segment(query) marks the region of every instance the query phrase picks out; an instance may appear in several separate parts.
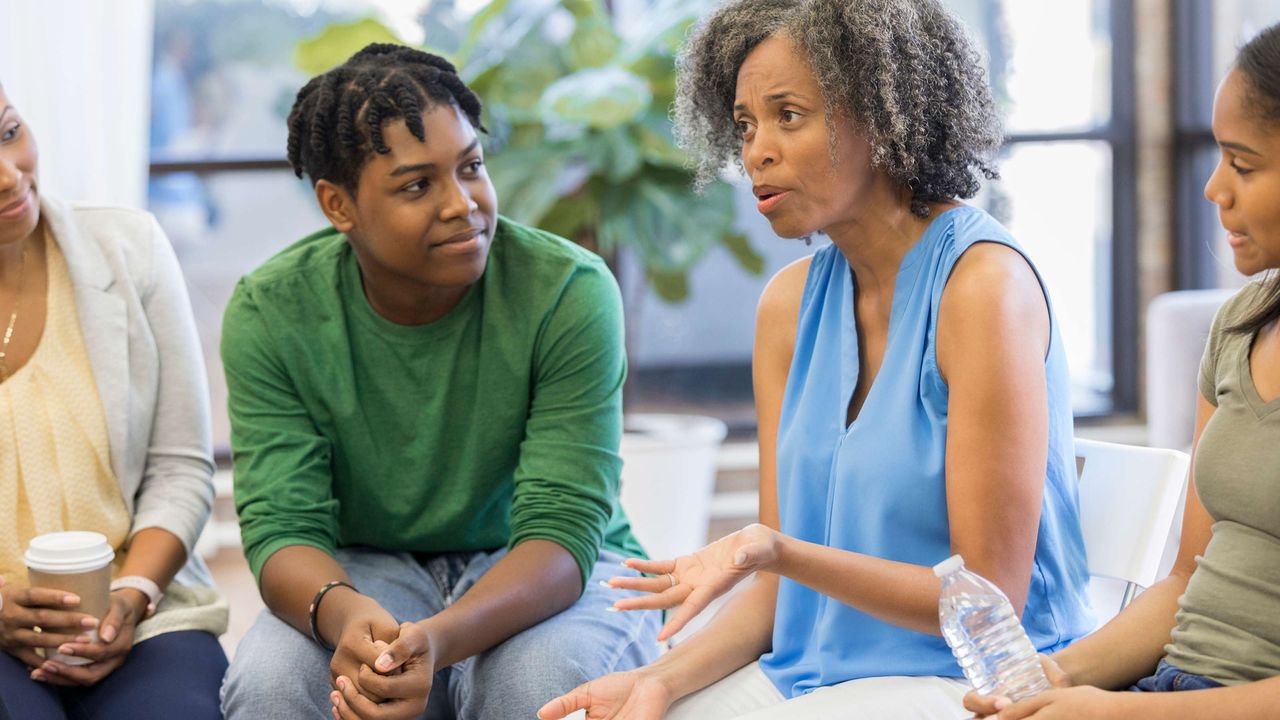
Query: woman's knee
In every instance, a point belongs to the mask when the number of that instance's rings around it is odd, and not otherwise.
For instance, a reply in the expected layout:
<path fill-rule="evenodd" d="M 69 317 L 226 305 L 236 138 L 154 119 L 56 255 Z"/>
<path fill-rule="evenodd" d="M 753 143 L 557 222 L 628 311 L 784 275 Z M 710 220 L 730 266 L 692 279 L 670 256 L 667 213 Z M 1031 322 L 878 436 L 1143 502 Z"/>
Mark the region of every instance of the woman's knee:
<path fill-rule="evenodd" d="M 53 687 L 30 679 L 28 668 L 20 661 L 6 653 L 0 651 L 0 694 L 12 720 L 65 720 L 66 717 L 56 691 Z"/>

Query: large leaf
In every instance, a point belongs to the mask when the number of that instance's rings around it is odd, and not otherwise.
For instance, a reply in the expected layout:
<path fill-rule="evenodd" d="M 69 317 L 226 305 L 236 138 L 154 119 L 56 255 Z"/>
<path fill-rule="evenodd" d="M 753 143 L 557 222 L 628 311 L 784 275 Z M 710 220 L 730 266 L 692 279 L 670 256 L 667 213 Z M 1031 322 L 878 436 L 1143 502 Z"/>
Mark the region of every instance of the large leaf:
<path fill-rule="evenodd" d="M 673 57 L 683 43 L 691 25 L 702 16 L 706 3 L 699 0 L 662 0 L 646 14 L 646 21 L 637 32 L 627 34 L 620 58 L 624 64 L 630 64 L 650 55 Z"/>
<path fill-rule="evenodd" d="M 687 271 L 668 271 L 652 269 L 648 271 L 646 275 L 657 295 L 662 299 L 670 303 L 679 303 L 687 299 L 689 292 Z"/>
<path fill-rule="evenodd" d="M 754 275 L 759 275 L 764 272 L 765 264 L 764 258 L 757 252 L 746 235 L 730 232 L 723 235 L 723 242 L 726 248 L 742 268 Z"/>
<path fill-rule="evenodd" d="M 539 226 L 543 229 L 569 239 L 574 239 L 585 229 L 593 230 L 600 222 L 600 204 L 598 183 L 587 183 L 576 193 L 559 198 L 553 206 L 546 212 Z"/>
<path fill-rule="evenodd" d="M 357 52 L 372 43 L 406 44 L 379 20 L 369 17 L 351 22 L 334 24 L 327 27 L 317 35 L 299 42 L 294 50 L 293 59 L 294 65 L 308 75 L 313 76 L 321 74 L 344 62 Z"/>
<path fill-rule="evenodd" d="M 673 57 L 655 54 L 649 54 L 624 65 L 627 70 L 645 78 L 649 81 L 653 99 L 652 109 L 666 116 L 674 100 L 676 88 L 675 69 L 675 62 Z"/>
<path fill-rule="evenodd" d="M 546 89 L 566 73 L 558 49 L 546 43 L 530 43 L 513 51 L 509 59 L 480 76 L 486 80 L 483 87 L 474 88 L 485 105 L 501 109 L 501 113 L 510 123 L 542 123 L 544 119 L 540 105 Z"/>
<path fill-rule="evenodd" d="M 599 0 L 561 0 L 563 5 L 575 19 L 580 20 L 605 16 L 604 9 Z"/>
<path fill-rule="evenodd" d="M 546 213 L 556 202 L 561 192 L 560 177 L 565 165 L 565 158 L 551 146 L 537 145 L 526 147 L 512 147 L 486 158 L 488 173 L 498 195 L 500 209 L 506 215 L 517 221 L 532 225 L 539 225 Z"/>
<path fill-rule="evenodd" d="M 631 121 L 646 110 L 652 98 L 648 83 L 645 79 L 618 67 L 583 69 L 555 81 L 544 92 L 539 104 L 544 120 L 583 125 L 601 130 L 615 127 Z"/>
<path fill-rule="evenodd" d="M 633 127 L 634 134 L 645 161 L 655 165 L 673 168 L 685 168 L 690 164 L 687 154 L 674 143 L 672 122 L 668 117 L 651 109 Z"/>
<path fill-rule="evenodd" d="M 468 31 L 462 40 L 459 55 L 465 62 L 472 58 L 475 48 L 483 34 L 488 30 L 491 23 L 502 16 L 510 5 L 510 0 L 492 0 L 475 15 L 468 24 Z"/>
<path fill-rule="evenodd" d="M 468 82 L 496 65 L 511 66 L 525 63 L 519 57 L 521 51 L 534 50 L 558 51 L 542 37 L 542 26 L 547 17 L 561 7 L 559 0 L 521 0 L 513 3 L 506 0 L 495 0 L 475 18 L 459 52 L 462 79 Z"/>
<path fill-rule="evenodd" d="M 695 195 L 690 191 L 686 174 L 653 168 L 625 185 L 611 187 L 603 195 L 601 224 L 599 238 L 601 246 L 606 250 L 625 245 L 635 250 L 650 273 L 655 271 L 670 272 L 686 270 L 704 255 L 707 249 L 720 242 L 733 223 L 733 206 L 708 197 Z"/>
<path fill-rule="evenodd" d="M 575 27 L 565 49 L 565 57 L 568 66 L 575 70 L 604 67 L 612 61 L 622 45 L 622 41 L 613 30 L 607 18 L 599 16 L 591 16 L 577 20 Z"/>
<path fill-rule="evenodd" d="M 644 158 L 642 148 L 625 126 L 619 126 L 600 132 L 591 133 L 582 145 L 585 160 L 592 173 L 601 176 L 611 183 L 616 184 L 628 180 L 640 170 Z"/>

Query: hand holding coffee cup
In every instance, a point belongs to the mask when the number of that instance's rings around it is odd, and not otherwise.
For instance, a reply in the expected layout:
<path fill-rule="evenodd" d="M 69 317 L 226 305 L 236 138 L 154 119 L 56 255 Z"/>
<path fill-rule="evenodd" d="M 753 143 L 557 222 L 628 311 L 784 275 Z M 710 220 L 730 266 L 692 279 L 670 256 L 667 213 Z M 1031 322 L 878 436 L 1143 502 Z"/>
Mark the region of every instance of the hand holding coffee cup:
<path fill-rule="evenodd" d="M 93 639 L 86 633 L 100 624 L 97 619 L 76 610 L 80 598 L 61 591 L 44 588 L 19 588 L 10 584 L 0 589 L 2 608 L 0 612 L 0 649 L 31 667 L 38 667 L 46 660 L 38 653 L 57 647 L 61 644 L 76 641 L 89 642 Z"/>
<path fill-rule="evenodd" d="M 97 621 L 107 614 L 110 607 L 111 562 L 114 558 L 114 552 L 104 535 L 94 532 L 72 531 L 45 534 L 32 539 L 24 558 L 32 590 L 62 591 L 64 605 L 72 595 L 77 599 L 77 609 L 95 620 L 92 626 L 82 623 L 90 642 L 98 642 Z M 48 659 L 68 665 L 84 665 L 93 661 L 87 658 L 71 656 L 58 652 L 46 652 Z M 41 644 L 45 648 L 55 648 L 68 643 L 82 642 L 80 636 L 73 636 L 55 645 Z M 41 627 L 42 632 L 57 630 L 56 626 L 48 628 Z"/>
<path fill-rule="evenodd" d="M 98 617 L 85 612 L 81 605 L 82 598 L 74 592 L 35 585 L 28 587 L 17 587 L 10 583 L 0 583 L 0 649 L 32 667 L 38 668 L 45 661 L 40 653 L 68 642 L 92 642 L 90 631 L 96 629 L 100 623 Z"/>
<path fill-rule="evenodd" d="M 87 627 L 100 630 L 100 634 L 54 635 L 42 626 L 40 647 L 46 648 L 47 659 L 19 657 L 34 667 L 31 678 L 60 686 L 90 686 L 96 684 L 123 664 L 132 648 L 135 628 L 147 612 L 148 596 L 144 591 L 126 588 L 114 593 L 110 588 L 110 563 L 114 555 L 104 537 L 96 533 L 55 533 L 34 539 L 26 557 L 33 586 L 39 582 L 72 589 L 74 593 L 46 587 L 36 588 L 33 592 L 57 594 L 79 609 L 93 612 L 92 616 L 79 615 Z M 51 627 L 54 621 L 46 616 L 40 619 Z"/>
<path fill-rule="evenodd" d="M 57 646 L 58 655 L 73 658 L 87 664 L 68 665 L 50 658 L 33 673 L 32 678 L 58 685 L 88 687 L 96 684 L 108 676 L 124 663 L 132 649 L 137 626 L 147 614 L 147 598 L 145 594 L 132 588 L 123 588 L 109 592 L 109 609 L 101 621 L 98 640 L 92 641 L 86 637 Z"/>

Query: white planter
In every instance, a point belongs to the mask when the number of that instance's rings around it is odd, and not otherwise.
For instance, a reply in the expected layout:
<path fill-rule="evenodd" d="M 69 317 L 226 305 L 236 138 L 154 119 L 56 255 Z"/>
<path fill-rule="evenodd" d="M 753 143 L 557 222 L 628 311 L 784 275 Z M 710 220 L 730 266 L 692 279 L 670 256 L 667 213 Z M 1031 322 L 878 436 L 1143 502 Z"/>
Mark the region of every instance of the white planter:
<path fill-rule="evenodd" d="M 714 487 L 718 452 L 727 432 L 727 426 L 718 419 L 700 416 L 668 414 L 634 414 L 628 416 L 620 450 L 624 463 L 621 478 L 621 504 L 629 519 L 634 533 L 652 559 L 667 559 L 691 552 L 706 545 L 711 501 Z"/>

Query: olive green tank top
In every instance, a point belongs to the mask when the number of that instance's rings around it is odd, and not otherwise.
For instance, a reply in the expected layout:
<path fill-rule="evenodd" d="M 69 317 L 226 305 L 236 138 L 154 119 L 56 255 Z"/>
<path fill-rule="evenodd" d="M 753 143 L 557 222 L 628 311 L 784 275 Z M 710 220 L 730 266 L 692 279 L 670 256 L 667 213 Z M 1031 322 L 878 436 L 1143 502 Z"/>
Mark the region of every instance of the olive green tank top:
<path fill-rule="evenodd" d="M 1202 395 L 1217 408 L 1203 431 L 1195 454 L 1194 475 L 1198 496 L 1213 520 L 1212 536 L 1181 599 L 1171 643 L 1165 647 L 1168 662 L 1183 670 L 1230 685 L 1256 681 L 1280 674 L 1280 397 L 1264 402 L 1253 384 L 1249 358 L 1254 336 L 1226 332 L 1226 328 L 1245 318 L 1262 298 L 1262 285 L 1253 282 L 1225 303 L 1215 318 L 1201 367 L 1199 385 Z"/>

